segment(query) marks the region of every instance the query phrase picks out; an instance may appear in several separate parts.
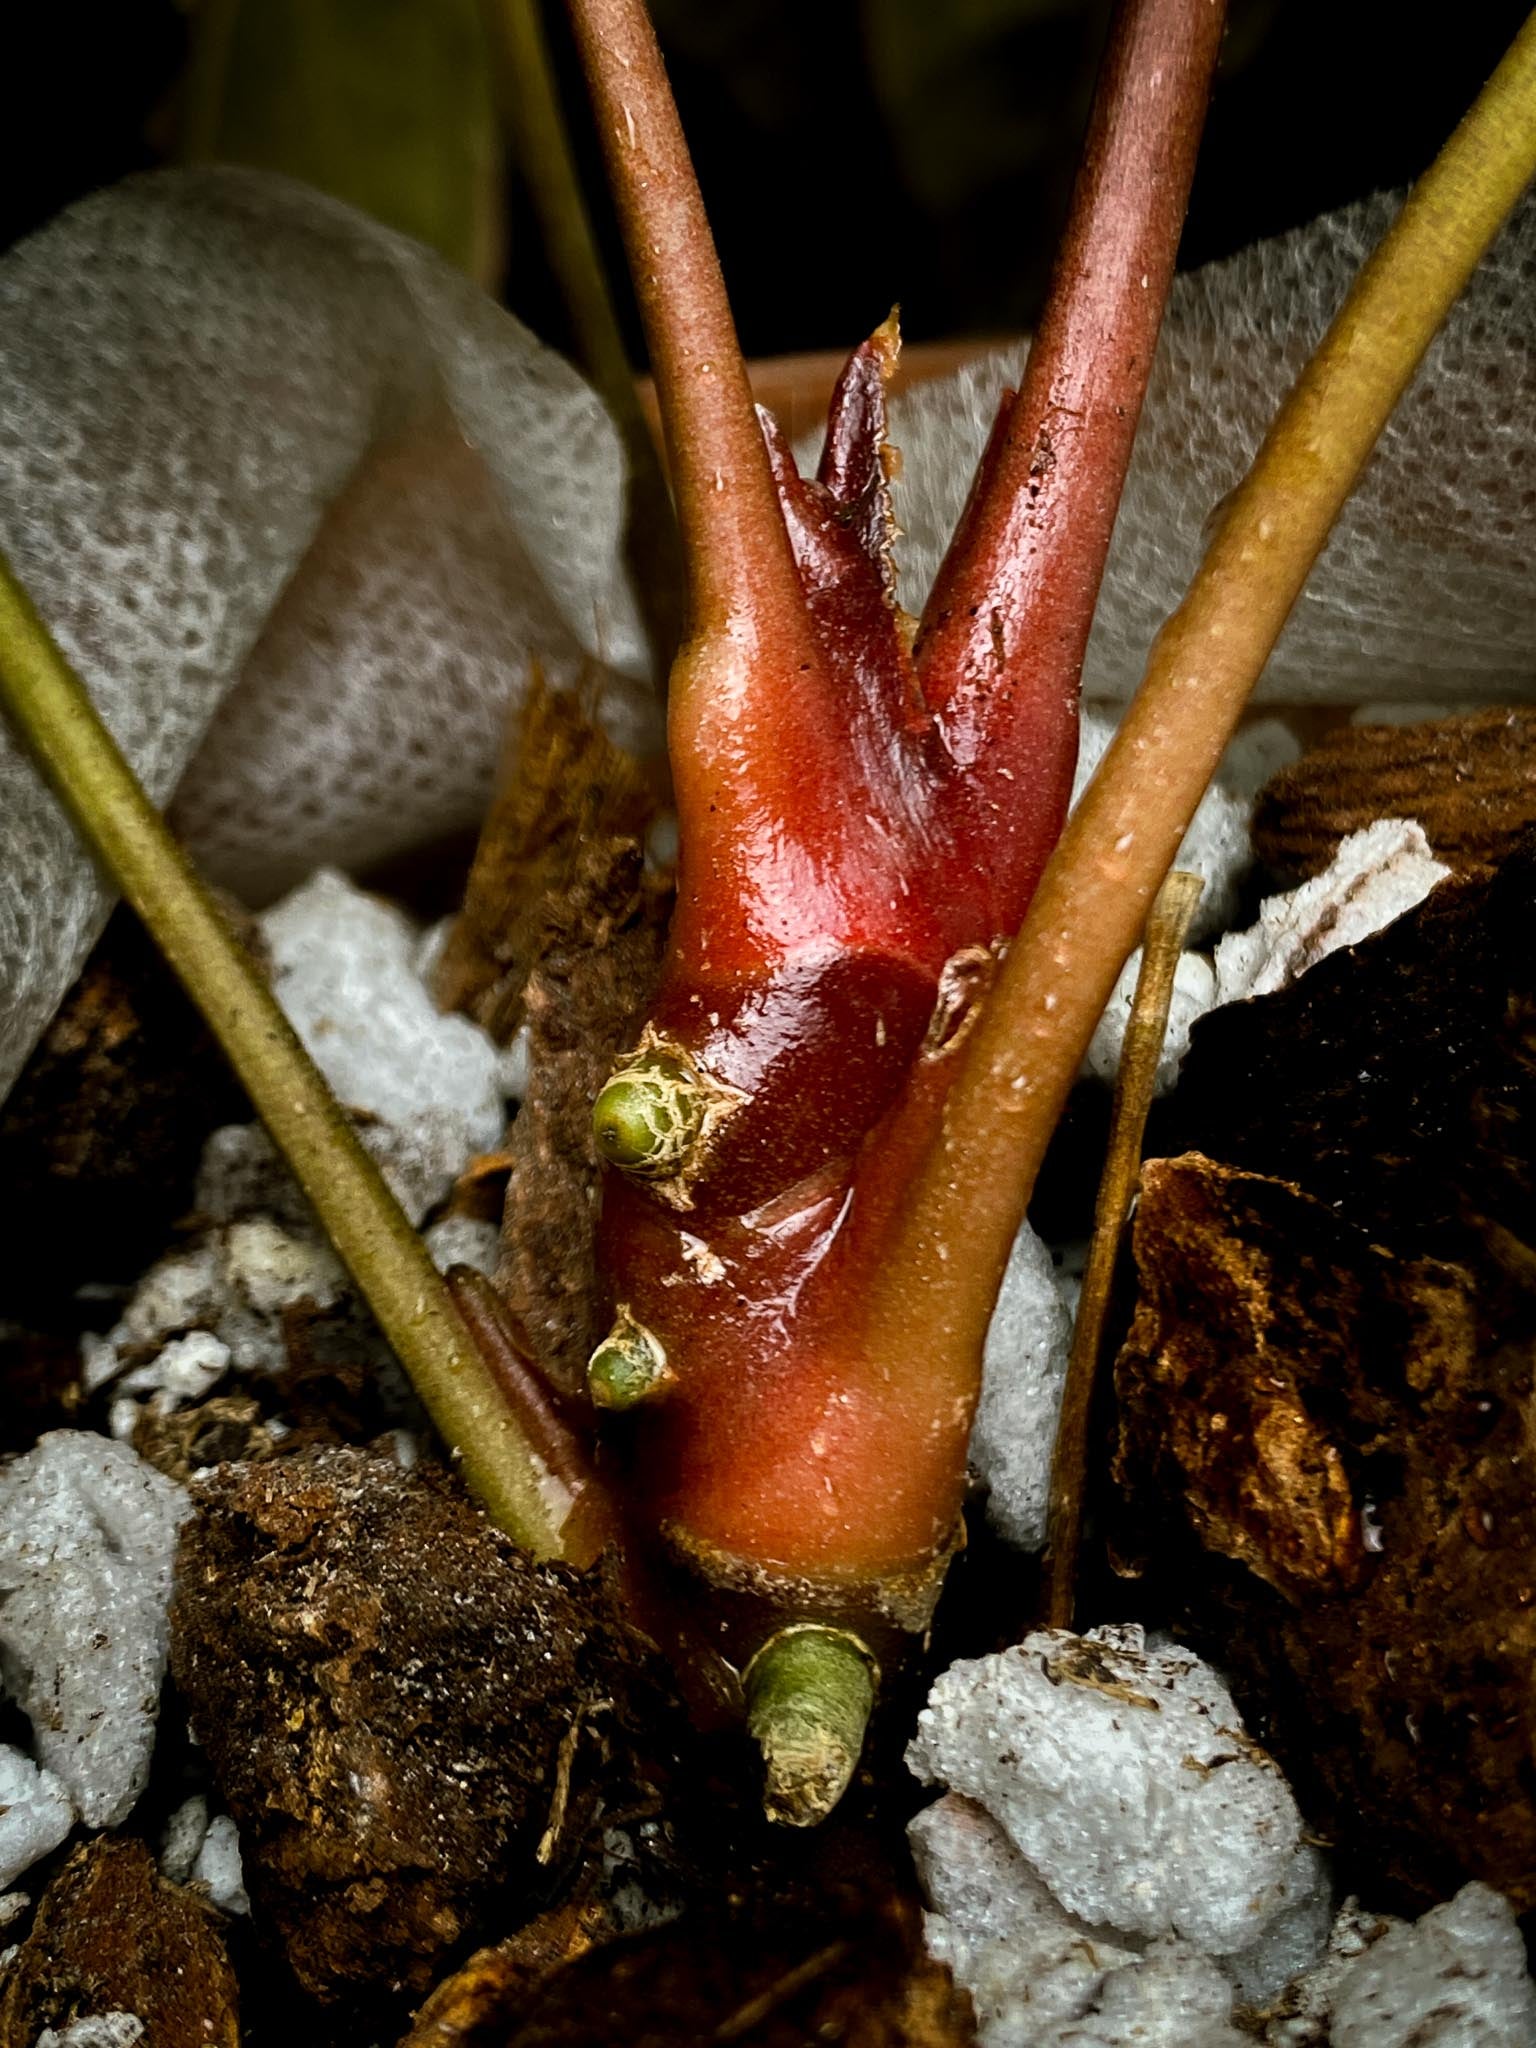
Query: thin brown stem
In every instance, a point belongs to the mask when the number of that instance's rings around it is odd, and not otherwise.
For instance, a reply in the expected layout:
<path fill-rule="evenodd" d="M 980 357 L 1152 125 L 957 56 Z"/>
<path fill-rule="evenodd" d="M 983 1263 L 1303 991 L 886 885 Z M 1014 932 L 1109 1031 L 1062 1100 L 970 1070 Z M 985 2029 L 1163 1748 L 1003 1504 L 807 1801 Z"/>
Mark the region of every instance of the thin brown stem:
<path fill-rule="evenodd" d="M 1305 580 L 1388 417 L 1453 303 L 1536 168 L 1536 20 L 1533 16 L 1362 272 L 1228 506 L 1187 597 L 1156 639 L 1141 688 L 1058 845 L 980 1021 L 964 1048 L 940 1133 L 921 1168 L 869 1306 L 868 1340 L 874 1358 L 901 1358 L 917 1344 L 941 1372 L 978 1357 L 1010 1245 L 1085 1048 L 1203 792 Z"/>
<path fill-rule="evenodd" d="M 801 593 L 705 211 L 644 0 L 568 0 L 591 92 L 655 374 L 689 582 L 690 634 L 723 630 L 731 620 L 751 620 L 772 634 L 786 661 L 802 643 L 807 661 L 816 659 Z"/>
<path fill-rule="evenodd" d="M 556 1395 L 522 1349 L 503 1298 L 483 1272 L 457 1264 L 446 1275 L 448 1291 L 480 1353 L 553 1481 L 567 1493 L 569 1503 L 562 1526 L 562 1554 L 571 1564 L 584 1569 L 618 1540 L 618 1521 L 611 1502 L 594 1469 L 584 1440 L 562 1413 Z"/>
<path fill-rule="evenodd" d="M 1140 1172 L 1142 1143 L 1165 1040 L 1177 968 L 1203 885 L 1201 876 L 1177 870 L 1167 876 L 1154 902 L 1143 941 L 1143 952 L 1114 1091 L 1108 1147 L 1096 1202 L 1093 1231 L 1079 1299 L 1051 1469 L 1043 1610 L 1047 1626 L 1069 1629 L 1072 1624 L 1087 1468 L 1089 1426 L 1106 1317 L 1121 1244 Z"/>
<path fill-rule="evenodd" d="M 681 559 L 671 495 L 629 361 L 579 177 L 560 102 L 538 0 L 483 0 L 491 41 L 500 57 L 512 141 L 573 332 L 579 361 L 613 417 L 624 446 L 629 472 L 627 546 L 660 677 L 664 677 L 681 632 Z"/>
<path fill-rule="evenodd" d="M 181 163 L 195 166 L 213 161 L 217 155 L 236 21 L 243 0 L 198 0 L 191 20 L 188 63 L 182 79 L 178 147 Z"/>

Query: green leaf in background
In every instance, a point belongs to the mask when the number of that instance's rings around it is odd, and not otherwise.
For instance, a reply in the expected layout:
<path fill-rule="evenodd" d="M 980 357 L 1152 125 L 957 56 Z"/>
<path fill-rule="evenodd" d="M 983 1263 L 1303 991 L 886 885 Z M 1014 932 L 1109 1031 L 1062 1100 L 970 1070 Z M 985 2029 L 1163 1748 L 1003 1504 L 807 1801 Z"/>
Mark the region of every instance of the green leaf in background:
<path fill-rule="evenodd" d="M 484 30 L 478 0 L 198 0 L 184 106 L 183 160 L 232 162 L 279 171 L 299 178 L 423 242 L 490 287 L 499 282 L 503 258 L 500 149 Z"/>

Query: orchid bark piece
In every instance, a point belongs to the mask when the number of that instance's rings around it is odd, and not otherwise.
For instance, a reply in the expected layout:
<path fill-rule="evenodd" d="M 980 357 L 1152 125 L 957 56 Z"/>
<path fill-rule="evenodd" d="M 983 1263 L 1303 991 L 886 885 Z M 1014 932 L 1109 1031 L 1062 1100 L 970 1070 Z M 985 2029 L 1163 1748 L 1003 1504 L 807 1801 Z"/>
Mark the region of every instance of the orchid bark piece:
<path fill-rule="evenodd" d="M 874 1358 L 901 1358 L 920 1343 L 938 1373 L 952 1372 L 981 1345 L 1009 1247 L 1084 1050 L 1209 779 L 1333 522 L 1435 333 L 1536 169 L 1536 15 L 1532 17 L 1361 273 L 1225 511 L 1189 594 L 1155 641 L 1140 690 L 1057 847 L 975 1034 L 867 1307 L 867 1341 Z"/>
<path fill-rule="evenodd" d="M 538 1450 L 466 1327 L 422 1243 L 214 900 L 184 859 L 76 676 L 6 563 L 0 557 L 0 701 L 15 722 L 83 838 L 147 927 L 215 1035 L 454 1456 L 493 1519 L 536 1557 L 567 1555 L 567 1530 L 590 1521 L 591 1505 Z"/>
<path fill-rule="evenodd" d="M 597 1145 L 614 1166 L 604 1195 L 603 1248 L 614 1297 L 614 1336 L 594 1354 L 594 1398 L 632 1410 L 635 1485 L 668 1553 L 707 1585 L 725 1656 L 746 1670 L 749 1718 L 764 1750 L 774 1816 L 804 1824 L 830 1809 L 853 1767 L 874 1664 L 926 1624 L 956 1535 L 981 1355 L 932 1363 L 921 1342 L 876 1357 L 863 1341 L 863 1307 L 897 1229 L 907 1181 L 930 1141 L 967 1034 L 1062 822 L 1071 788 L 1079 670 L 1174 255 L 1223 16 L 1218 0 L 1129 0 L 1117 11 L 1090 140 L 1045 321 L 1021 391 L 1005 408 L 927 618 L 907 620 L 896 599 L 884 392 L 899 346 L 893 319 L 852 354 L 834 393 L 818 475 L 802 479 L 774 423 L 755 416 L 706 222 L 654 37 L 640 0 L 570 0 L 650 344 L 689 576 L 688 616 L 668 711 L 682 850 L 678 906 L 650 1022 L 596 1103 Z"/>

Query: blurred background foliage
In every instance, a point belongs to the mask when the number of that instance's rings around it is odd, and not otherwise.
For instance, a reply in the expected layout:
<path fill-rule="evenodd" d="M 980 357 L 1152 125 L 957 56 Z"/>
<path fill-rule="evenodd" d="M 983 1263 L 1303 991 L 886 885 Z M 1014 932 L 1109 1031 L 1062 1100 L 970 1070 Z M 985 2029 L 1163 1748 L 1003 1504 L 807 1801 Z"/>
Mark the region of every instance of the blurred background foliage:
<path fill-rule="evenodd" d="M 1018 330 L 1034 317 L 1074 164 L 1109 0 L 652 0 L 750 354 L 851 345 L 899 298 L 907 334 L 920 340 Z M 11 0 L 6 31 L 14 117 L 1 141 L 0 240 L 10 241 L 92 187 L 161 161 L 215 157 L 282 168 L 340 194 L 428 241 L 475 274 L 550 340 L 567 345 L 568 322 L 497 107 L 495 0 L 84 0 L 50 6 Z M 1492 0 L 1423 12 L 1393 0 L 1231 0 L 1231 24 L 1182 255 L 1199 263 L 1377 187 L 1406 183 L 1430 159 L 1526 13 L 1526 0 Z M 587 190 L 601 191 L 559 0 L 545 13 Z M 615 233 L 598 196 L 596 230 L 615 277 L 620 274 Z M 639 340 L 626 296 L 620 311 L 636 359 Z"/>

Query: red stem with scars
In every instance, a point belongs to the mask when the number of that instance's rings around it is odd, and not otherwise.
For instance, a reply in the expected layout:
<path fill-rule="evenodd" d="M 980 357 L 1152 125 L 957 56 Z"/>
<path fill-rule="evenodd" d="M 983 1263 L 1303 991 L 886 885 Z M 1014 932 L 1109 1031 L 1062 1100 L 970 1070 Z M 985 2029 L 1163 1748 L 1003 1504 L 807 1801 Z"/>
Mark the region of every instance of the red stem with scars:
<path fill-rule="evenodd" d="M 834 395 L 819 473 L 803 480 L 772 422 L 755 416 L 705 218 L 653 33 L 641 0 L 570 0 L 650 343 L 689 573 L 689 616 L 668 713 L 682 848 L 678 907 L 653 1012 L 632 1072 L 681 1074 L 702 1120 L 661 1175 L 609 1173 L 601 1245 L 616 1304 L 666 1359 L 662 1397 L 644 1407 L 635 1470 L 664 1539 L 715 1587 L 749 1594 L 726 1648 L 741 1655 L 775 1622 L 814 1612 L 863 1630 L 923 1625 L 957 1521 L 981 1360 L 935 1375 L 916 1327 L 901 1357 L 869 1354 L 860 1315 L 915 1163 L 934 1133 L 961 1038 L 1059 832 L 1071 790 L 1081 663 L 1174 258 L 1222 23 L 1222 0 L 1122 0 L 1112 32 L 1064 244 L 1021 391 L 1005 400 L 966 512 L 919 627 L 896 604 L 884 388 L 898 345 L 892 321 L 853 354 Z"/>

